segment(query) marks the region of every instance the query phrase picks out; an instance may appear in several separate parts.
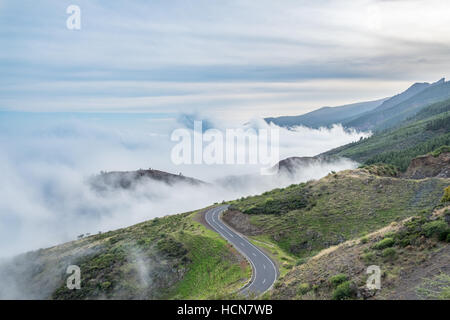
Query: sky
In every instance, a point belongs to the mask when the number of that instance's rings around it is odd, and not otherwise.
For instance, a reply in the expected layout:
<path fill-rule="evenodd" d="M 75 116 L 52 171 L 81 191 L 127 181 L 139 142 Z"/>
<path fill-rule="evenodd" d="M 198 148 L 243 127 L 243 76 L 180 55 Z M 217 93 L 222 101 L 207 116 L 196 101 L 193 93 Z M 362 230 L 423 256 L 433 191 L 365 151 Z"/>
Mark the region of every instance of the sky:
<path fill-rule="evenodd" d="M 254 117 L 301 114 L 323 106 L 331 106 L 391 96 L 405 89 L 414 82 L 435 81 L 447 74 L 450 49 L 450 26 L 447 22 L 450 3 L 444 0 L 403 0 L 315 1 L 288 0 L 270 1 L 231 0 L 223 1 L 195 0 L 150 1 L 136 0 L 119 1 L 65 0 L 52 1 L 0 0 L 0 110 L 43 112 L 141 112 L 172 115 L 181 112 L 191 112 L 245 120 Z M 67 7 L 74 4 L 81 8 L 81 30 L 67 30 Z"/>

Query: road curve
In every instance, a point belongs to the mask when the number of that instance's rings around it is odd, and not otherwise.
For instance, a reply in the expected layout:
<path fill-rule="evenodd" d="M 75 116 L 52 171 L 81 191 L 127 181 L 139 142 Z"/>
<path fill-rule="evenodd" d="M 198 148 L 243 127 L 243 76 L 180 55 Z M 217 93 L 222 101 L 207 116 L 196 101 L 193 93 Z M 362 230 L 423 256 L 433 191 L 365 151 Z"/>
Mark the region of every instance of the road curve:
<path fill-rule="evenodd" d="M 276 280 L 277 279 L 278 271 L 274 262 L 262 251 L 254 245 L 245 237 L 236 232 L 224 223 L 220 218 L 220 214 L 229 208 L 227 205 L 217 206 L 206 211 L 205 216 L 206 222 L 217 232 L 237 249 L 240 253 L 244 255 L 251 264 L 253 270 L 252 277 L 249 283 L 241 289 L 241 293 L 246 295 L 253 294 L 259 295 L 270 289 Z"/>

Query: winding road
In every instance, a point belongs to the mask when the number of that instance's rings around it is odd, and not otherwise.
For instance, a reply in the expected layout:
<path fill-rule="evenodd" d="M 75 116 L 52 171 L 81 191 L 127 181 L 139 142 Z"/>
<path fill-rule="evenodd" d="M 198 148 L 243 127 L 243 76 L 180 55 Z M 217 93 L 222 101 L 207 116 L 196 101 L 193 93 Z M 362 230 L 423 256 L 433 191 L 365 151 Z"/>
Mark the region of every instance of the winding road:
<path fill-rule="evenodd" d="M 239 252 L 245 256 L 250 263 L 253 271 L 251 280 L 241 289 L 241 293 L 246 295 L 253 294 L 260 295 L 272 287 L 277 278 L 278 272 L 276 265 L 266 254 L 254 245 L 244 236 L 235 231 L 228 226 L 221 220 L 220 215 L 229 208 L 226 204 L 222 206 L 214 207 L 205 212 L 205 217 L 206 221 L 211 227 L 236 248 Z"/>

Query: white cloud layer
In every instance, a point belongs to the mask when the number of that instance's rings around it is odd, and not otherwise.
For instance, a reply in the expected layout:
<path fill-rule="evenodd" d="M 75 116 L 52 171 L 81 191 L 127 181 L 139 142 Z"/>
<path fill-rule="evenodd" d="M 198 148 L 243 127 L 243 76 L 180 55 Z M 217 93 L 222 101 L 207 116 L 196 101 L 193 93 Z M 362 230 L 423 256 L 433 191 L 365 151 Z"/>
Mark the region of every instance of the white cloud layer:
<path fill-rule="evenodd" d="M 179 167 L 170 162 L 170 151 L 174 143 L 169 140 L 170 129 L 179 126 L 175 120 L 148 118 L 134 115 L 108 116 L 101 115 L 3 114 L 0 119 L 0 180 L 0 258 L 32 249 L 56 244 L 76 238 L 78 234 L 110 230 L 130 225 L 154 217 L 183 212 L 204 207 L 218 201 L 227 200 L 322 176 L 333 170 L 352 168 L 357 164 L 350 161 L 343 161 L 316 167 L 304 168 L 295 179 L 277 178 L 264 178 L 252 175 L 252 180 L 237 178 L 232 185 L 222 179 L 231 175 L 252 174 L 260 171 L 254 166 L 225 166 L 187 165 Z M 186 175 L 217 183 L 214 187 L 194 187 L 182 184 L 172 187 L 159 182 L 149 182 L 141 185 L 133 192 L 118 190 L 102 195 L 92 190 L 86 182 L 89 177 L 102 171 L 123 170 L 133 170 L 150 167 L 175 173 L 181 171 Z M 325 129 L 313 130 L 299 127 L 295 132 L 280 129 L 281 145 L 281 156 L 310 156 L 358 139 L 364 134 L 353 132 L 346 132 L 338 125 L 329 130 Z M 251 126 L 267 126 L 260 121 L 252 121 Z M 211 123 L 219 122 L 213 119 Z"/>

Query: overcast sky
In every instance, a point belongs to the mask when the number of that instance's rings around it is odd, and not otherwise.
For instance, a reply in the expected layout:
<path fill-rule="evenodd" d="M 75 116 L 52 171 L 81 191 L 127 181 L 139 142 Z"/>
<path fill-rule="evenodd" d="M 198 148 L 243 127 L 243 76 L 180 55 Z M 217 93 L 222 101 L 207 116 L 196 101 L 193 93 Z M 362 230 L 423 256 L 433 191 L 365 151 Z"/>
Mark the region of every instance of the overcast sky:
<path fill-rule="evenodd" d="M 248 118 L 255 116 L 270 116 L 305 113 L 321 106 L 342 104 L 386 97 L 400 92 L 416 81 L 435 81 L 448 74 L 450 47 L 449 1 L 431 0 L 386 1 L 364 0 L 355 1 L 299 0 L 155 0 L 149 1 L 51 0 L 0 0 L 0 110 L 42 111 L 143 112 L 170 114 L 193 111 L 218 116 Z M 71 3 L 81 7 L 81 30 L 71 31 L 66 28 L 67 8 Z"/>

